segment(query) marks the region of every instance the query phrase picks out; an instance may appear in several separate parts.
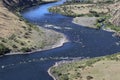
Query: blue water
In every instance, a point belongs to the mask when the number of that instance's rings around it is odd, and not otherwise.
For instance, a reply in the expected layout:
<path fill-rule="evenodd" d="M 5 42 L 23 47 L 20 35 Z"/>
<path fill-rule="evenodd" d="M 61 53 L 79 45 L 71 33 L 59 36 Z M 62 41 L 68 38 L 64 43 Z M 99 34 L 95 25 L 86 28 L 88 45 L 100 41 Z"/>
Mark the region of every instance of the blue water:
<path fill-rule="evenodd" d="M 104 31 L 102 30 L 97 30 L 83 27 L 72 23 L 72 17 L 68 17 L 57 14 L 49 13 L 47 10 L 49 7 L 61 4 L 65 1 L 64 0 L 55 3 L 51 3 L 34 7 L 26 10 L 21 13 L 24 18 L 34 24 L 41 26 L 45 28 L 54 30 L 65 34 L 69 40 L 71 42 L 66 43 L 61 47 L 50 50 L 43 51 L 39 52 L 34 52 L 33 54 L 25 55 L 19 55 L 5 56 L 0 58 L 0 80 L 53 80 L 48 74 L 47 72 L 48 68 L 54 64 L 55 62 L 63 60 L 68 58 L 83 57 L 81 58 L 91 57 L 95 57 L 113 54 L 113 53 L 120 52 L 120 46 L 115 43 L 120 41 L 120 39 L 116 37 L 112 37 L 112 34 L 114 33 Z M 52 26 L 47 26 L 50 25 Z"/>

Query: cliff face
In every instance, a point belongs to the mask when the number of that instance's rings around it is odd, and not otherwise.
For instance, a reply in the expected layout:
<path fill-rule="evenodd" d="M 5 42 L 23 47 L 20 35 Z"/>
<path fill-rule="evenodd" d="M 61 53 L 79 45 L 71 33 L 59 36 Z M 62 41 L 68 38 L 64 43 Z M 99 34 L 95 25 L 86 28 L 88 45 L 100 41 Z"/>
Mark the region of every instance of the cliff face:
<path fill-rule="evenodd" d="M 120 26 L 120 2 L 119 2 L 115 3 L 115 4 L 110 6 L 111 12 L 111 13 L 112 19 L 111 17 L 110 22 L 117 26 Z"/>
<path fill-rule="evenodd" d="M 15 10 L 18 8 L 31 6 L 35 4 L 38 4 L 42 2 L 42 0 L 3 0 L 3 2 L 4 6 L 5 6 L 10 9 Z"/>

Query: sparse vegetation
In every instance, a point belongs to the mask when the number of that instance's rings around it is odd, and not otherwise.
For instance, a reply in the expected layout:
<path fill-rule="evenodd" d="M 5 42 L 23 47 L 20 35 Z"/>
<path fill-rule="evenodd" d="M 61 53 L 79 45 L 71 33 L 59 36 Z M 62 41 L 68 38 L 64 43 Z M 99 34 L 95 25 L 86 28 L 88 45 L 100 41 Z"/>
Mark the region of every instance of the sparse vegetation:
<path fill-rule="evenodd" d="M 0 55 L 2 55 L 6 53 L 9 53 L 10 51 L 10 49 L 5 46 L 6 45 L 0 44 Z"/>

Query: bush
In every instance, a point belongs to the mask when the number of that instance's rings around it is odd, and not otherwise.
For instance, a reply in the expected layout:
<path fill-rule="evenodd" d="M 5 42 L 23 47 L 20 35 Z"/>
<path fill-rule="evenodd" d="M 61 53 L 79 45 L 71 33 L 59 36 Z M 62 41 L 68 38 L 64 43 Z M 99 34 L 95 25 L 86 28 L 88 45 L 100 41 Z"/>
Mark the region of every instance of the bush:
<path fill-rule="evenodd" d="M 7 39 L 2 38 L 4 39 L 0 40 L 4 43 L 7 43 Z"/>
<path fill-rule="evenodd" d="M 61 77 L 61 80 L 69 80 L 69 78 L 67 74 L 63 74 Z"/>
<path fill-rule="evenodd" d="M 112 0 L 108 0 L 104 3 L 114 3 L 114 1 Z"/>
<path fill-rule="evenodd" d="M 105 21 L 107 19 L 103 18 L 100 18 L 96 21 L 99 23 L 101 23 Z"/>
<path fill-rule="evenodd" d="M 0 44 L 0 55 L 4 55 L 5 53 L 9 53 L 10 51 L 11 50 L 2 44 Z"/>
<path fill-rule="evenodd" d="M 19 48 L 15 45 L 12 45 L 13 48 Z"/>
<path fill-rule="evenodd" d="M 11 40 L 15 39 L 16 35 L 14 34 L 13 34 L 8 38 Z"/>
<path fill-rule="evenodd" d="M 31 49 L 27 47 L 25 48 L 24 46 L 21 50 L 21 51 L 26 52 L 31 52 Z"/>
<path fill-rule="evenodd" d="M 101 28 L 101 24 L 99 23 L 96 24 L 97 29 L 100 29 Z"/>
<path fill-rule="evenodd" d="M 94 77 L 90 76 L 85 77 L 88 79 L 86 80 L 89 80 L 94 79 L 92 78 Z"/>
<path fill-rule="evenodd" d="M 93 10 L 89 11 L 93 16 L 98 17 L 99 17 L 99 13 L 98 13 L 95 11 L 91 11 Z"/>

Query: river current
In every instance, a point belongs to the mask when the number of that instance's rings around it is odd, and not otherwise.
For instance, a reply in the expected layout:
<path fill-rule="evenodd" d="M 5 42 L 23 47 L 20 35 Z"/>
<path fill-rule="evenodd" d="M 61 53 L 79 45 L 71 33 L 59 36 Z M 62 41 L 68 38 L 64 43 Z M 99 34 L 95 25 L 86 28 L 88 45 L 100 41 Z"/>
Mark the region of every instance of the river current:
<path fill-rule="evenodd" d="M 45 28 L 54 30 L 58 32 L 60 32 L 66 35 L 69 40 L 69 42 L 64 44 L 63 46 L 53 49 L 44 51 L 36 52 L 33 53 L 28 55 L 17 55 L 5 56 L 0 58 L 0 80 L 54 80 L 48 75 L 47 71 L 50 66 L 54 65 L 55 62 L 72 58 L 81 57 L 81 58 L 105 56 L 106 55 L 114 54 L 115 53 L 120 52 L 120 45 L 117 45 L 120 43 L 120 39 L 111 35 L 114 33 L 101 30 L 92 29 L 88 28 L 72 23 L 72 17 L 68 17 L 58 14 L 54 14 L 49 12 L 48 9 L 50 7 L 62 4 L 65 1 L 63 0 L 61 1 L 60 1 L 53 3 L 46 4 L 33 7 L 26 10 L 21 13 L 24 18 L 34 24 L 41 26 Z"/>

